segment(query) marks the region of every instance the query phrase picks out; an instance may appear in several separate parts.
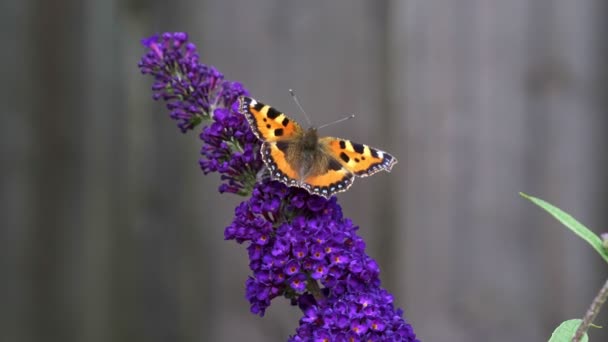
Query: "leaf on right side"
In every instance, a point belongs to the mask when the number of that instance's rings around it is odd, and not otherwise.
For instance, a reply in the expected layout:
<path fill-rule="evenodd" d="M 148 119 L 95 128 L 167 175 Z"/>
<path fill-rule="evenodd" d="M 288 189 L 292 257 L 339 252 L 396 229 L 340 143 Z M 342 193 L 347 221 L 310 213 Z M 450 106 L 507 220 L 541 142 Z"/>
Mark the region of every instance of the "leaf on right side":
<path fill-rule="evenodd" d="M 553 216 L 573 232 L 591 245 L 601 256 L 608 263 L 608 251 L 605 249 L 599 236 L 598 236 L 570 215 L 560 209 L 545 201 L 528 195 L 524 193 L 520 192 L 521 196 L 529 200 L 543 209 Z"/>
<path fill-rule="evenodd" d="M 563 322 L 556 328 L 552 334 L 551 339 L 550 337 L 549 342 L 570 342 L 574 336 L 577 329 L 582 322 L 582 319 L 572 319 Z M 581 341 L 584 342 L 588 342 L 588 336 L 585 332 Z"/>

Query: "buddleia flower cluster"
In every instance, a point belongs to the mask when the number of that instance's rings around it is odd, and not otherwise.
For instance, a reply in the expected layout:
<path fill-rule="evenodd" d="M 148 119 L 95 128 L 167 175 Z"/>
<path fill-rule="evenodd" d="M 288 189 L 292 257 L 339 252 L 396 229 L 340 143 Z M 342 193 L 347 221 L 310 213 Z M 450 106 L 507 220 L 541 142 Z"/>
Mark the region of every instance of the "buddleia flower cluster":
<path fill-rule="evenodd" d="M 204 173 L 218 172 L 221 176 L 220 192 L 227 192 L 245 195 L 249 193 L 256 180 L 256 175 L 263 165 L 259 153 L 260 145 L 249 127 L 247 120 L 237 112 L 236 104 L 239 97 L 249 94 L 240 83 L 224 80 L 224 76 L 215 68 L 201 63 L 195 45 L 189 41 L 186 33 L 165 33 L 159 36 L 155 35 L 141 41 L 148 50 L 138 64 L 142 73 L 151 75 L 154 79 L 152 90 L 154 99 L 164 101 L 172 119 L 176 120 L 182 133 L 189 132 L 202 123 L 203 127 L 199 135 L 202 141 L 200 166 Z"/>
<path fill-rule="evenodd" d="M 199 136 L 202 141 L 200 167 L 205 174 L 219 172 L 222 182 L 218 191 L 238 194 L 249 197 L 237 206 L 233 221 L 225 230 L 225 239 L 247 245 L 251 274 L 245 283 L 245 296 L 250 303 L 252 313 L 262 316 L 276 297 L 286 298 L 303 313 L 299 326 L 288 341 L 418 341 L 412 327 L 403 317 L 403 311 L 395 308 L 392 295 L 381 287 L 378 264 L 365 253 L 365 242 L 357 233 L 358 227 L 349 219 L 344 217 L 335 197 L 328 199 L 309 193 L 301 188 L 291 187 L 258 175 L 264 171 L 260 155 L 260 143 L 252 132 L 244 116 L 238 112 L 238 98 L 249 93 L 240 83 L 227 81 L 217 69 L 200 62 L 196 47 L 185 33 L 166 33 L 141 40 L 147 51 L 139 63 L 140 72 L 153 76 L 153 99 L 164 101 L 171 117 L 183 133 L 190 132 L 201 126 Z"/>

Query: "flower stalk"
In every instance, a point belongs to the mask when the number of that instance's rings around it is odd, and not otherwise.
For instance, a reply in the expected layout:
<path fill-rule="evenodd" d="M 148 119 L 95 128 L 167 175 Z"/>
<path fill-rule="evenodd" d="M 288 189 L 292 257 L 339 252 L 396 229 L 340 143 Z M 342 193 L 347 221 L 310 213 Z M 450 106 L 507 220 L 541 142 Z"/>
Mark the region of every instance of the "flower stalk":
<path fill-rule="evenodd" d="M 577 342 L 581 341 L 583 337 L 599 313 L 601 308 L 606 301 L 608 297 L 608 279 L 593 300 L 591 304 L 584 317 L 582 322 L 578 328 L 572 340 L 573 342 Z"/>

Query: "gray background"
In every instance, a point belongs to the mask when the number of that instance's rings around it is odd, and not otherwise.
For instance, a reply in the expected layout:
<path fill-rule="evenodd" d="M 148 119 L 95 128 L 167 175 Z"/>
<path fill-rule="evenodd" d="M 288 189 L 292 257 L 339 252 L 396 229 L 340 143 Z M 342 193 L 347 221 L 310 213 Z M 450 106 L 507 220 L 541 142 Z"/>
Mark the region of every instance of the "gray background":
<path fill-rule="evenodd" d="M 0 341 L 283 341 L 295 331 L 300 313 L 278 298 L 263 320 L 251 314 L 243 293 L 248 261 L 245 247 L 222 239 L 240 197 L 217 194 L 218 175 L 202 176 L 197 163 L 200 144 L 196 134 L 181 135 L 161 104 L 151 101 L 151 78 L 140 76 L 136 63 L 144 51 L 138 40 L 160 31 L 187 31 L 199 48 L 203 61 L 219 68 L 229 79 L 242 81 L 254 96 L 305 122 L 286 91 L 293 87 L 316 124 L 356 113 L 358 118 L 323 130 L 324 134 L 345 137 L 390 151 L 400 160 L 392 172 L 357 181 L 351 190 L 338 196 L 346 215 L 356 221 L 368 243 L 368 253 L 380 263 L 382 280 L 423 341 L 545 341 L 560 321 L 581 316 L 607 275 L 606 266 L 591 248 L 516 193 L 526 191 L 558 205 L 598 232 L 607 231 L 606 134 L 607 40 L 608 5 L 602 0 L 543 0 L 279 1 L 7 0 L 0 3 L 2 88 L 0 234 Z M 593 329 L 592 342 L 608 339 L 606 330 Z M 606 308 L 596 324 L 608 326 Z"/>

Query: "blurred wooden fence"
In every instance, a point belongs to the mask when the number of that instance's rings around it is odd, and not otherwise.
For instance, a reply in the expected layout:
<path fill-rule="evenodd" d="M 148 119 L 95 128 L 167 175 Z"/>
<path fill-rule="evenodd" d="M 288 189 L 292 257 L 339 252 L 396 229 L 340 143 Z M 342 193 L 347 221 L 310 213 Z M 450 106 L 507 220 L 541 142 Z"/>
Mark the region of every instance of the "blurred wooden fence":
<path fill-rule="evenodd" d="M 294 87 L 315 122 L 325 122 L 355 112 L 359 118 L 327 129 L 327 134 L 346 137 L 392 151 L 400 160 L 393 173 L 362 180 L 339 198 L 347 215 L 360 225 L 371 255 L 380 262 L 383 281 L 423 341 L 544 341 L 561 320 L 581 316 L 608 272 L 591 249 L 516 194 L 524 190 L 555 203 L 600 232 L 607 226 L 604 204 L 608 188 L 602 172 L 606 161 L 606 3 L 600 0 L 338 1 L 75 1 L 10 1 L 0 4 L 3 79 L 2 86 L 0 241 L 0 341 L 281 341 L 296 330 L 298 310 L 278 301 L 263 320 L 249 313 L 243 286 L 248 273 L 245 247 L 223 240 L 223 228 L 229 223 L 239 198 L 217 194 L 217 176 L 203 177 L 197 165 L 199 144 L 195 135 L 181 135 L 161 105 L 150 100 L 150 78 L 139 75 L 136 64 L 143 51 L 138 39 L 161 31 L 187 31 L 200 50 L 204 62 L 217 66 L 228 78 L 244 82 L 255 97 L 298 116 L 286 89 Z M 592 340 L 606 340 L 607 332 L 593 329 Z M 596 323 L 605 326 L 608 315 L 604 312 Z"/>

